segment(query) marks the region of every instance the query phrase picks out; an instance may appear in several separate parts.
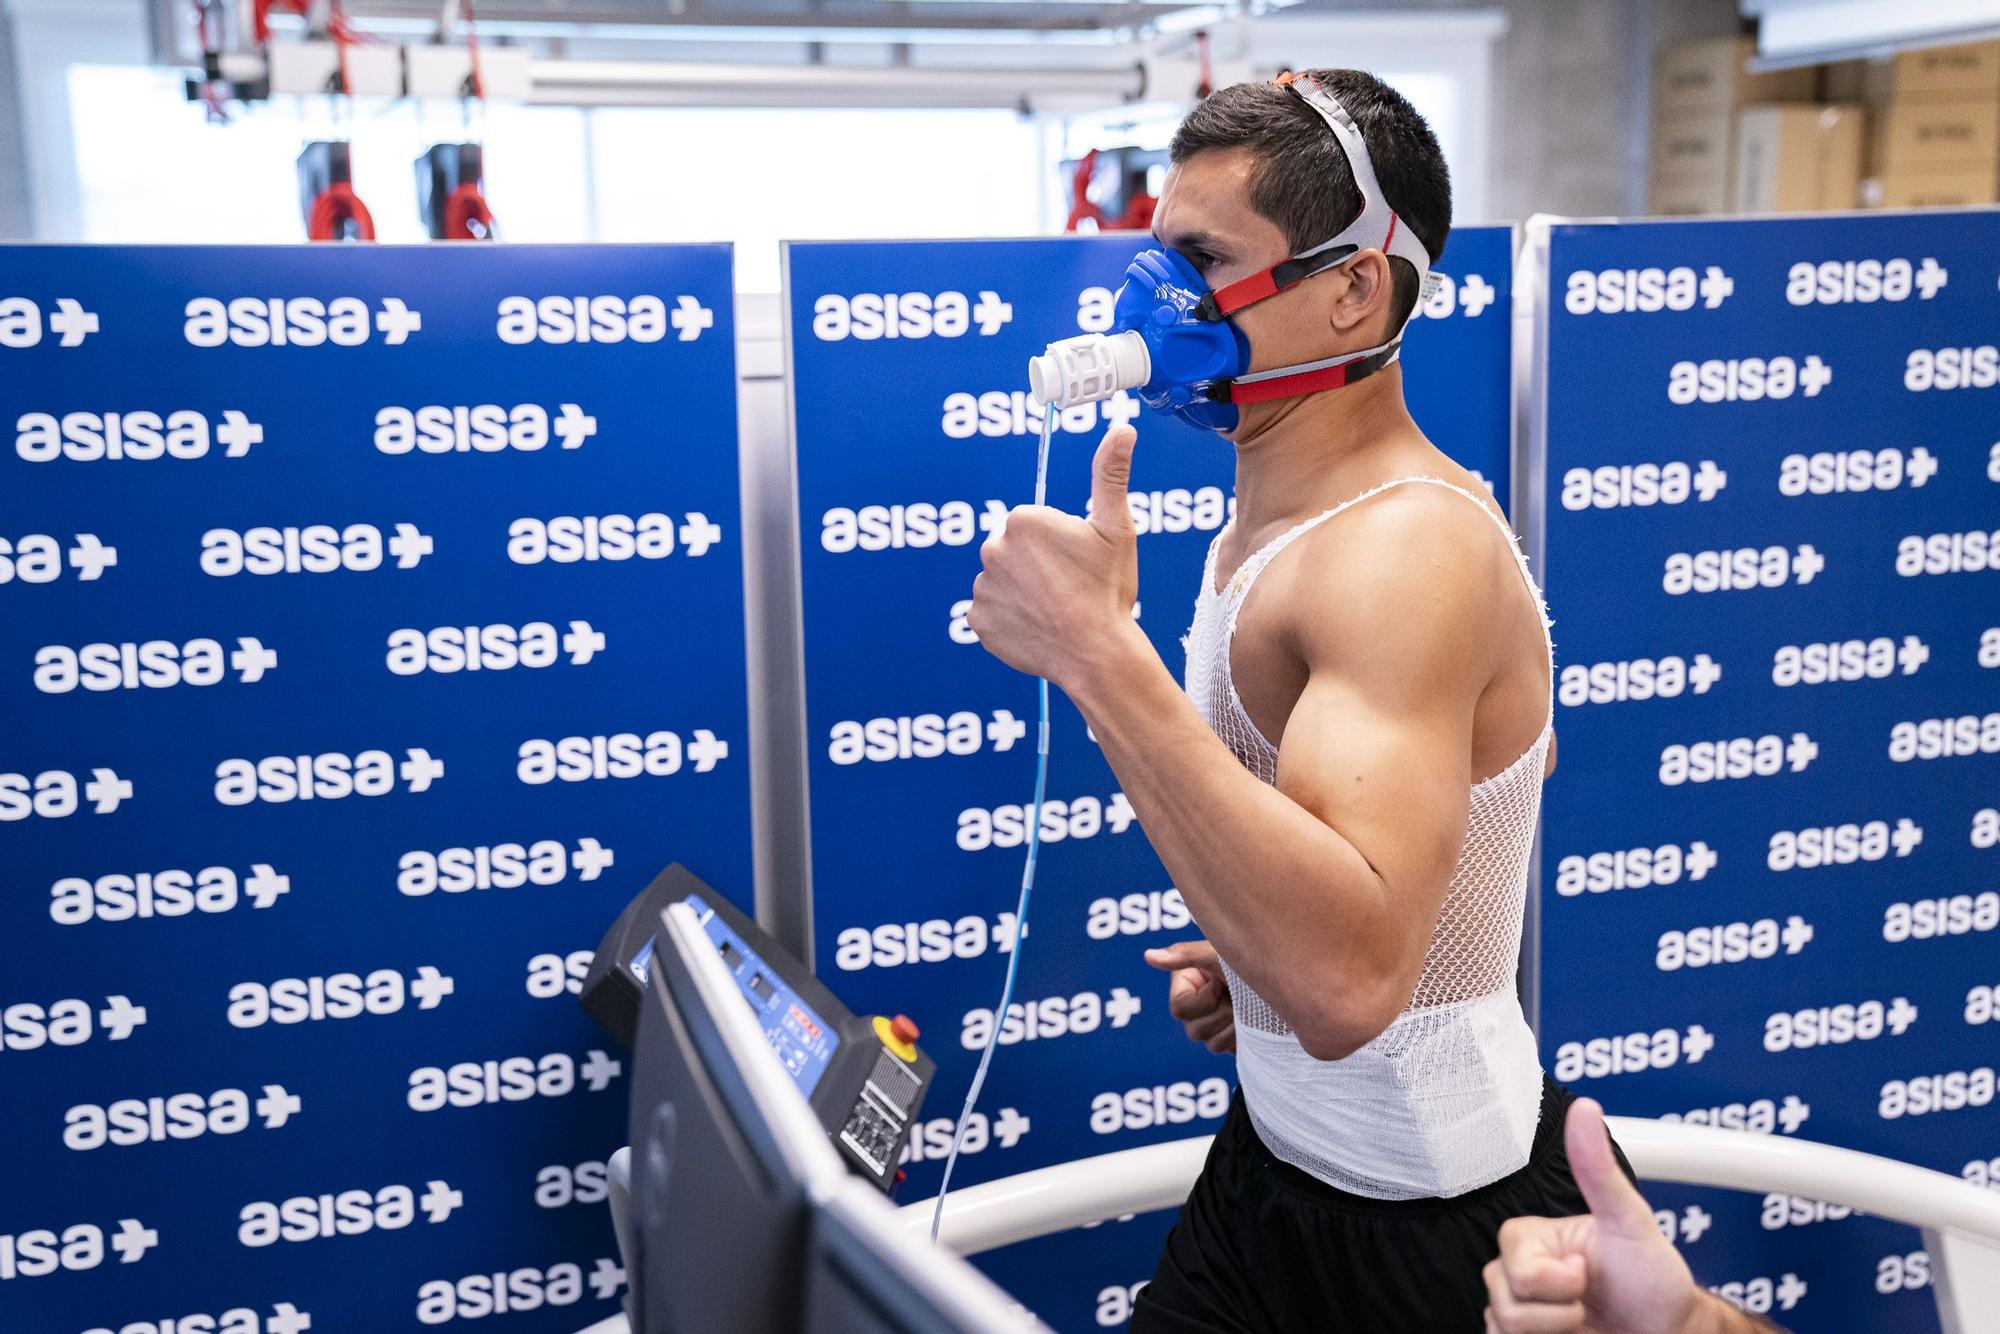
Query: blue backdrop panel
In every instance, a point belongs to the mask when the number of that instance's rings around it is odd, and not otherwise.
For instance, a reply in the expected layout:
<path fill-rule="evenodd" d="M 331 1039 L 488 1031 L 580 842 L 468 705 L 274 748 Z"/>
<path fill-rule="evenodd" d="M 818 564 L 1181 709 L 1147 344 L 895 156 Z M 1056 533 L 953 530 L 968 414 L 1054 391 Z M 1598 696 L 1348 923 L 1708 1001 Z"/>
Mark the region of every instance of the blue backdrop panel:
<path fill-rule="evenodd" d="M 1542 1051 L 1553 1072 L 1619 1112 L 1737 1126 L 1868 1150 L 1986 1183 L 2000 1142 L 1993 990 L 2000 915 L 1992 877 L 2000 783 L 2000 485 L 2000 391 L 1995 391 L 2000 213 L 1966 213 L 1762 221 L 1556 226 L 1551 239 L 1546 352 L 1546 560 L 1559 663 L 1559 767 L 1548 785 L 1543 840 Z M 1787 1198 L 1661 1189 L 1657 1202 L 1700 1278 L 1800 1329 L 1928 1330 L 1937 1327 L 1917 1231 Z"/>
<path fill-rule="evenodd" d="M 1031 500 L 1038 423 L 1026 410 L 1025 360 L 1053 339 L 1106 328 L 1111 297 L 1139 238 L 1107 236 L 1019 241 L 790 245 L 787 296 L 799 497 L 816 969 L 857 1012 L 910 1013 L 940 1066 L 899 1198 L 930 1199 L 1000 990 L 1025 849 L 1024 809 L 1032 797 L 1036 687 L 983 651 L 962 623 L 982 541 L 1012 506 Z M 1143 962 L 1142 949 L 1196 933 L 1076 710 L 1056 693 L 1039 880 L 1014 1006 L 953 1185 L 1214 1129 L 1227 1103 L 1233 1064 L 1188 1042 L 1164 1009 L 1165 978 Z M 1130 484 L 1139 536 L 1141 624 L 1174 673 L 1208 544 L 1228 516 L 1234 461 L 1228 442 L 1146 413 L 1126 397 L 1064 413 L 1052 449 L 1048 503 L 1077 514 L 1086 506 L 1091 451 L 1110 423 L 1136 419 L 1140 437 Z M 1410 395 L 1432 438 L 1490 479 L 1507 478 L 1509 228 L 1455 234 L 1444 268 L 1455 277 L 1409 334 Z M 982 1263 L 1059 1330 L 1121 1325 L 1132 1287 L 1150 1276 L 1170 1213 L 1009 1248 Z"/>
<path fill-rule="evenodd" d="M 578 1010 L 574 990 L 597 938 L 624 902 L 674 857 L 745 898 L 751 881 L 729 248 L 414 249 L 0 248 L 0 533 L 0 857 L 0 1117 L 10 1148 L 0 1207 L 0 1328 L 74 1332 L 235 1313 L 223 1328 L 414 1331 L 486 1318 L 509 1331 L 574 1330 L 609 1312 L 624 1282 L 603 1202 L 602 1161 L 624 1139 L 624 1054 Z"/>

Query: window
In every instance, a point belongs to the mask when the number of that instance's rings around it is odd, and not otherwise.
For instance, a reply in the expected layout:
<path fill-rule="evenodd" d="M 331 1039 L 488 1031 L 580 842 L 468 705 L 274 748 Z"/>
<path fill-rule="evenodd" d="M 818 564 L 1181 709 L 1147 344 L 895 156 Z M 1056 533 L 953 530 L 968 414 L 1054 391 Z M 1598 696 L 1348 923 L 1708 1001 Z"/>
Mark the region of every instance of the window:
<path fill-rule="evenodd" d="M 608 241 L 690 241 L 728 239 L 737 243 L 737 288 L 748 293 L 778 291 L 780 240 L 901 239 L 1025 235 L 1045 230 L 1040 135 L 1034 123 L 1010 111 L 970 110 L 600 109 L 591 114 L 599 238 Z"/>
<path fill-rule="evenodd" d="M 370 209 L 380 241 L 416 242 L 428 235 L 416 209 L 415 162 L 433 143 L 487 141 L 487 193 L 504 238 L 522 241 L 576 242 L 589 239 L 584 152 L 584 112 L 576 109 L 495 104 L 467 115 L 456 103 L 337 104 L 331 99 L 290 99 L 235 109 L 230 125 L 208 124 L 202 106 L 186 101 L 178 72 L 145 67 L 78 65 L 70 69 L 71 110 L 84 241 L 144 243 L 285 243 L 305 239 L 296 160 L 305 142 L 322 139 L 351 139 L 356 192 Z"/>

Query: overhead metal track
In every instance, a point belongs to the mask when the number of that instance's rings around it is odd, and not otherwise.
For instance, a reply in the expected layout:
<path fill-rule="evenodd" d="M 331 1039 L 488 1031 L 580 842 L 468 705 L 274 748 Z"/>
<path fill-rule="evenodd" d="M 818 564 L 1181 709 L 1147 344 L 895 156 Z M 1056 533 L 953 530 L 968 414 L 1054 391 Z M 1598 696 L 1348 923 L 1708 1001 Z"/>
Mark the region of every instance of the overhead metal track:
<path fill-rule="evenodd" d="M 804 65 L 793 67 L 653 61 L 548 60 L 531 62 L 532 102 L 584 106 L 791 107 L 1061 107 L 1110 106 L 1143 98 L 1147 83 L 1145 68 L 1136 62 L 1116 67 L 1036 70 L 903 66 Z"/>
<path fill-rule="evenodd" d="M 680 0 L 637 7 L 596 4 L 532 3 L 487 1 L 479 6 L 479 31 L 497 37 L 527 40 L 586 37 L 597 40 L 656 38 L 687 26 L 1007 32 L 1103 32 L 1141 28 L 1202 5 L 1094 0 Z M 360 30 L 405 37 L 436 31 L 438 14 L 434 0 L 347 0 L 348 18 Z"/>

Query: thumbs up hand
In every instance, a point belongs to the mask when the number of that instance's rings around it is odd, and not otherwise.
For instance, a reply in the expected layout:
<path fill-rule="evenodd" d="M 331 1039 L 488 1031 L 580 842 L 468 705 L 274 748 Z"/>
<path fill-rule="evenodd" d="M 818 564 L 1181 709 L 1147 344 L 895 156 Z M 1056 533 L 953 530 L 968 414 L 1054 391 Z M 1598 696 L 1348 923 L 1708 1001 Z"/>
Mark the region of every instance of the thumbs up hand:
<path fill-rule="evenodd" d="M 1489 1294 L 1486 1329 L 1506 1334 L 1577 1331 L 1581 1334 L 1678 1334 L 1715 1327 L 1719 1312 L 1694 1281 L 1685 1261 L 1660 1232 L 1650 1207 L 1622 1172 L 1613 1156 L 1599 1103 L 1580 1098 L 1569 1107 L 1564 1142 L 1570 1167 L 1591 1212 L 1564 1218 L 1519 1217 L 1507 1220 L 1499 1230 L 1500 1255 L 1483 1270 Z"/>
<path fill-rule="evenodd" d="M 1094 457 L 1091 514 L 1087 521 L 1046 506 L 1021 505 L 1010 511 L 1004 531 L 991 536 L 981 547 L 982 571 L 975 579 L 967 624 L 988 651 L 1014 668 L 1065 686 L 1109 638 L 1129 629 L 1138 588 L 1136 539 L 1126 499 L 1136 433 L 1129 425 L 1118 425 L 1106 433 Z"/>

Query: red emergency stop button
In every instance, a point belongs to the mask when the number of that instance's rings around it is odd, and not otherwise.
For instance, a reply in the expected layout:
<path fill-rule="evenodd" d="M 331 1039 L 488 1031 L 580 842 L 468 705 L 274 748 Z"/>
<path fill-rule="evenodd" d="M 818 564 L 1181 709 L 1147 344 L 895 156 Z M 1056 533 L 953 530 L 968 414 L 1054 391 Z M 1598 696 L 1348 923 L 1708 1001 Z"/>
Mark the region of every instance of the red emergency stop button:
<path fill-rule="evenodd" d="M 917 1050 L 914 1043 L 919 1034 L 917 1027 L 906 1015 L 896 1015 L 893 1021 L 887 1017 L 878 1015 L 872 1019 L 872 1026 L 876 1034 L 885 1047 L 906 1063 L 914 1064 L 917 1059 Z"/>

